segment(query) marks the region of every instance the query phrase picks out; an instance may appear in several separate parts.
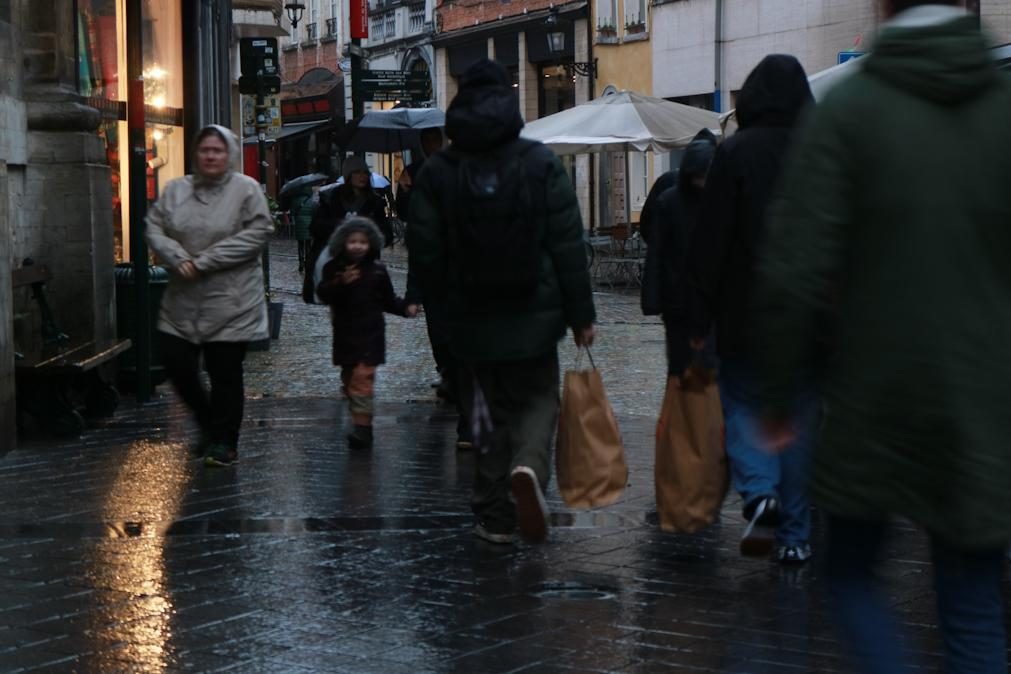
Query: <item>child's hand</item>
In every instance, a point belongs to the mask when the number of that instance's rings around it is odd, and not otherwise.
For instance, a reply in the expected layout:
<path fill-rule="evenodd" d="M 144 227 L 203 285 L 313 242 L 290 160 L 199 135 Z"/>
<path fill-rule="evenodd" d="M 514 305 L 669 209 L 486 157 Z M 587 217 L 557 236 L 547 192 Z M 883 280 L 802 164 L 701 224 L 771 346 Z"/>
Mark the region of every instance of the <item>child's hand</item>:
<path fill-rule="evenodd" d="M 406 316 L 409 318 L 416 318 L 419 313 L 419 306 L 416 304 L 409 304 L 406 309 Z"/>
<path fill-rule="evenodd" d="M 361 271 L 354 265 L 349 267 L 343 272 L 340 275 L 341 280 L 344 285 L 349 285 L 357 281 L 361 276 Z"/>

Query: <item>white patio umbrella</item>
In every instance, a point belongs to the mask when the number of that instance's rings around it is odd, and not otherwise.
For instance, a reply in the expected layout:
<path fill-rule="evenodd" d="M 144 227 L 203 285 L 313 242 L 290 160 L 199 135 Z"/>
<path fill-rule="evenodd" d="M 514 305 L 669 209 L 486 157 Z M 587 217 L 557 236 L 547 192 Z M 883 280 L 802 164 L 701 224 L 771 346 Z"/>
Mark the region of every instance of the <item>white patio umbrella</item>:
<path fill-rule="evenodd" d="M 559 155 L 579 154 L 612 151 L 666 152 L 687 145 L 702 128 L 709 128 L 719 134 L 719 118 L 717 113 L 628 91 L 612 93 L 555 114 L 528 123 L 520 134 L 524 137 L 541 141 L 552 148 Z"/>
<path fill-rule="evenodd" d="M 700 130 L 707 128 L 720 135 L 719 117 L 717 113 L 629 91 L 619 91 L 531 122 L 520 132 L 523 137 L 543 142 L 560 155 L 582 154 L 615 151 L 626 153 L 626 176 L 629 171 L 629 151 L 667 152 L 688 145 Z M 625 195 L 625 220 L 628 225 L 631 221 L 631 200 Z"/>

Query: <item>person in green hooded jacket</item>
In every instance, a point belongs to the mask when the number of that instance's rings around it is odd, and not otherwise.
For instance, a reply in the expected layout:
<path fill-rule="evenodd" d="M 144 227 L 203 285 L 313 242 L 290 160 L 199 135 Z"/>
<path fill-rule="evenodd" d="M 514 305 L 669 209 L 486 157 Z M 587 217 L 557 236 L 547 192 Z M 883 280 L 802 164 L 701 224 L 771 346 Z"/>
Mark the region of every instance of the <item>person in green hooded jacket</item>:
<path fill-rule="evenodd" d="M 305 185 L 296 192 L 291 201 L 290 215 L 293 219 L 294 235 L 297 243 L 298 263 L 298 272 L 303 273 L 311 239 L 310 226 L 319 204 L 318 192 L 317 194 L 311 185 Z"/>
<path fill-rule="evenodd" d="M 765 367 L 765 436 L 775 448 L 791 438 L 785 413 L 800 384 L 796 377 L 814 361 L 829 334 L 829 357 L 822 381 L 826 415 L 813 461 L 812 498 L 828 516 L 827 577 L 841 629 L 863 672 L 904 672 L 905 658 L 884 598 L 873 589 L 873 563 L 883 549 L 889 515 L 898 515 L 922 526 L 929 534 L 947 673 L 1005 674 L 1008 670 L 1001 584 L 1005 547 L 1011 538 L 1011 419 L 1006 400 L 1011 368 L 1011 81 L 991 63 L 978 20 L 949 1 L 881 0 L 888 18 L 871 53 L 857 64 L 859 71 L 829 91 L 806 125 L 770 210 L 757 301 L 756 325 Z"/>

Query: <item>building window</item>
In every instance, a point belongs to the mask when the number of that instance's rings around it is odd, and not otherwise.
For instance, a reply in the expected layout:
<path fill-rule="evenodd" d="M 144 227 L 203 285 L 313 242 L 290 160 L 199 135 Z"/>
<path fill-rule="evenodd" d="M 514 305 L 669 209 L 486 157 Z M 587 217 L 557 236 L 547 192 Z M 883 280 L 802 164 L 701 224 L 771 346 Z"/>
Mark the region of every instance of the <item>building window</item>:
<path fill-rule="evenodd" d="M 338 11 L 338 4 L 337 0 L 331 0 L 330 5 L 330 12 L 329 17 L 335 20 L 339 18 Z"/>
<path fill-rule="evenodd" d="M 596 14 L 597 32 L 602 36 L 606 37 L 615 35 L 617 30 L 616 11 L 616 0 L 596 0 Z"/>
<path fill-rule="evenodd" d="M 423 3 L 419 5 L 414 5 L 409 8 L 409 33 L 414 34 L 422 32 L 424 28 L 425 16 L 425 7 Z"/>
<path fill-rule="evenodd" d="M 646 0 L 625 0 L 624 9 L 625 12 L 624 21 L 626 32 L 631 34 L 645 32 L 647 11 L 646 6 Z"/>

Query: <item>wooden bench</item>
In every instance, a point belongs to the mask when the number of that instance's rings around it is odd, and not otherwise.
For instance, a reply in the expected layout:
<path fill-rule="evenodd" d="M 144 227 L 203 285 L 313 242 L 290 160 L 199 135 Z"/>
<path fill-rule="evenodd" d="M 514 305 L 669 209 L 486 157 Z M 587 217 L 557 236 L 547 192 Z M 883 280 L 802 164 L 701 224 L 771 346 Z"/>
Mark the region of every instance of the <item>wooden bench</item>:
<path fill-rule="evenodd" d="M 91 417 L 109 417 L 115 412 L 120 398 L 116 389 L 102 378 L 99 367 L 130 348 L 131 340 L 112 340 L 106 343 L 99 343 L 92 340 L 74 340 L 59 328 L 45 293 L 46 284 L 52 280 L 52 274 L 46 266 L 33 264 L 31 260 L 26 260 L 22 267 L 11 272 L 13 289 L 29 287 L 40 312 L 42 342 L 15 353 L 18 425 L 23 428 L 27 416 L 31 416 L 43 427 L 60 437 L 76 437 L 85 429 L 84 417 L 78 410 L 77 400 L 83 401 L 84 414 Z"/>

